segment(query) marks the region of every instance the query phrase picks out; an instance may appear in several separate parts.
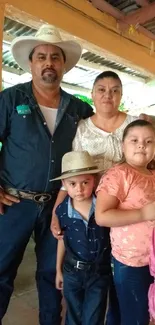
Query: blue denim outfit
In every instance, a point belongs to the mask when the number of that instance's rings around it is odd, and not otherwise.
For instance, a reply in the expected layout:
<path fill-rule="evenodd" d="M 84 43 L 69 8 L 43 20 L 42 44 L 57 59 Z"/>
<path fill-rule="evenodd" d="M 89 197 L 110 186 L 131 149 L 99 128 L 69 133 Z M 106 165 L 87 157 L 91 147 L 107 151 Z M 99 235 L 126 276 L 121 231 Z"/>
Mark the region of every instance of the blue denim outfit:
<path fill-rule="evenodd" d="M 20 203 L 4 207 L 4 215 L 0 215 L 0 323 L 7 309 L 10 298 L 13 291 L 13 285 L 18 267 L 23 257 L 24 251 L 32 233 L 34 231 L 36 247 L 37 267 L 36 278 L 39 296 L 40 314 L 39 316 L 41 325 L 60 325 L 61 300 L 61 296 L 59 291 L 55 289 L 55 276 L 56 250 L 57 242 L 50 231 L 51 212 L 57 196 L 58 191 L 60 187 L 60 182 L 51 182 L 51 179 L 57 177 L 61 171 L 61 162 L 62 156 L 72 148 L 72 141 L 75 135 L 78 123 L 80 119 L 88 117 L 93 114 L 91 107 L 87 104 L 61 90 L 61 99 L 58 111 L 55 128 L 53 136 L 49 133 L 46 123 L 33 94 L 32 87 L 32 83 L 28 82 L 7 89 L 0 93 L 0 140 L 3 144 L 0 159 L 0 185 L 3 187 L 9 187 L 24 191 L 45 192 L 52 194 L 52 199 L 47 203 L 39 204 L 31 200 L 21 199 Z"/>
<path fill-rule="evenodd" d="M 67 314 L 66 325 L 103 325 L 105 315 L 107 299 L 107 294 L 111 278 L 110 265 L 110 250 L 109 229 L 104 227 L 100 227 L 96 224 L 94 216 L 95 204 L 96 199 L 93 197 L 91 210 L 90 211 L 88 221 L 83 220 L 82 216 L 72 207 L 70 198 L 68 196 L 58 207 L 56 211 L 61 227 L 64 231 L 64 240 L 66 251 L 64 266 L 64 281 L 63 285 L 65 298 L 67 303 Z M 86 267 L 90 264 L 90 268 L 86 270 L 76 268 L 70 263 L 73 259 L 76 261 L 84 262 Z"/>
<path fill-rule="evenodd" d="M 150 285 L 153 281 L 153 278 L 150 274 L 149 270 L 149 266 L 138 267 L 134 267 L 128 266 L 120 262 L 113 257 L 114 275 L 114 282 L 118 298 L 121 317 L 120 325 L 149 325 L 148 296 L 148 290 Z M 107 324 L 113 324 L 115 325 L 115 322 L 113 323 L 111 317 L 114 315 L 109 311 Z M 112 312 L 115 310 L 112 307 Z"/>

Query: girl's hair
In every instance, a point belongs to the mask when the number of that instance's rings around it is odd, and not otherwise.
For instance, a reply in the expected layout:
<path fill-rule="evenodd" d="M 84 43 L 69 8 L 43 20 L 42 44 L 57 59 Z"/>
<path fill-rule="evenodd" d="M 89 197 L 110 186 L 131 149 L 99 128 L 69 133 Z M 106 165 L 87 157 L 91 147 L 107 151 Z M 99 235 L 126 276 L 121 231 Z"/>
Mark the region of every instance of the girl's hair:
<path fill-rule="evenodd" d="M 124 130 L 122 140 L 123 142 L 128 134 L 129 130 L 137 126 L 140 127 L 146 127 L 144 126 L 151 128 L 154 132 L 155 134 L 155 130 L 153 126 L 150 122 L 149 122 L 145 120 L 140 119 L 136 120 L 127 125 L 125 129 Z"/>
<path fill-rule="evenodd" d="M 122 140 L 123 142 L 128 134 L 128 131 L 132 128 L 137 127 L 135 126 L 142 127 L 146 127 L 144 126 L 151 128 L 154 132 L 155 134 L 155 130 L 152 124 L 149 122 L 145 120 L 137 119 L 139 120 L 136 120 L 127 125 L 127 126 L 124 130 Z M 151 169 L 154 170 L 155 168 L 154 160 L 153 160 L 148 164 L 147 169 Z M 119 163 L 120 164 L 125 163 L 126 161 L 124 155 L 124 153 L 121 160 Z"/>
<path fill-rule="evenodd" d="M 97 82 L 102 79 L 107 78 L 112 78 L 119 81 L 122 88 L 122 83 L 120 78 L 119 78 L 118 74 L 115 73 L 115 72 L 108 70 L 110 71 L 105 71 L 99 74 L 95 79 L 94 83 L 93 84 L 93 88 Z"/>

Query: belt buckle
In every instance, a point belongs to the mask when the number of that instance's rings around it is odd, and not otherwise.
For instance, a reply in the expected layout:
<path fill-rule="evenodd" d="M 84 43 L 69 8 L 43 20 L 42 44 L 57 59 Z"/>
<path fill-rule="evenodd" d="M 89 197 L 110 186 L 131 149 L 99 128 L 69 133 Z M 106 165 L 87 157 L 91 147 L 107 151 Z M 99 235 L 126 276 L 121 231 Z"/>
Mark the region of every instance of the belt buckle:
<path fill-rule="evenodd" d="M 80 270 L 84 270 L 83 269 L 80 265 L 82 265 L 81 261 L 77 261 L 76 268 Z"/>
<path fill-rule="evenodd" d="M 47 193 L 48 194 L 42 193 L 40 194 L 35 194 L 34 197 L 34 201 L 38 203 L 45 203 L 49 201 L 50 201 L 50 200 L 52 196 L 51 195 Z"/>

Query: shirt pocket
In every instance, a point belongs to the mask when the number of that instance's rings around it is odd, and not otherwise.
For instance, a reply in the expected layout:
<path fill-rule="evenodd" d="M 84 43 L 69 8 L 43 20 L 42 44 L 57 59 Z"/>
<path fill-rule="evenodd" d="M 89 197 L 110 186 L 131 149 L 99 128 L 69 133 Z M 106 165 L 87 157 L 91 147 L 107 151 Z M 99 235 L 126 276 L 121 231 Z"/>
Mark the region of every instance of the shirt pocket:
<path fill-rule="evenodd" d="M 40 122 L 38 116 L 32 110 L 30 113 L 26 114 L 19 114 L 15 109 L 15 111 L 12 117 L 11 124 L 10 137 L 13 142 L 16 143 L 23 145 L 27 147 L 28 143 L 31 146 L 36 146 L 36 144 L 38 144 L 41 139 L 41 133 L 43 137 L 43 127 Z"/>

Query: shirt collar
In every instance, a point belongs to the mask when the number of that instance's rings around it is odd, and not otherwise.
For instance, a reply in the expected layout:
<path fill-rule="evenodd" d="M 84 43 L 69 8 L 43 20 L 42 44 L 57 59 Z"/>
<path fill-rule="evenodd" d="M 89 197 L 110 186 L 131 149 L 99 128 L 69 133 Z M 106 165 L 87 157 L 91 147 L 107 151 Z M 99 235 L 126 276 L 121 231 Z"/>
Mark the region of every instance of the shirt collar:
<path fill-rule="evenodd" d="M 76 218 L 80 219 L 84 220 L 83 219 L 77 211 L 76 213 L 76 211 L 72 206 L 71 199 L 72 198 L 68 197 L 68 217 L 71 218 L 77 217 Z M 92 201 L 92 203 L 88 218 L 88 222 L 94 212 L 96 203 L 96 198 L 93 194 Z"/>

